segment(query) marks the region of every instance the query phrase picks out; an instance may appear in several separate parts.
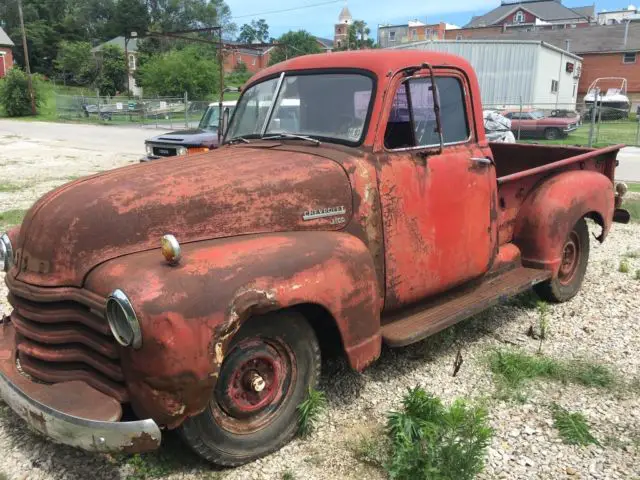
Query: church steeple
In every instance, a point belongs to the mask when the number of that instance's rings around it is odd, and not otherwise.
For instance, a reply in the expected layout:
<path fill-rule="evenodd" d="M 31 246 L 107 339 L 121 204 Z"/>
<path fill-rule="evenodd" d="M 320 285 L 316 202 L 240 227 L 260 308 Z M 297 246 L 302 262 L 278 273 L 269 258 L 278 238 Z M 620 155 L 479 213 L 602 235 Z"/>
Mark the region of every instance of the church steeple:
<path fill-rule="evenodd" d="M 339 48 L 346 44 L 348 36 L 349 26 L 353 24 L 353 18 L 349 10 L 347 5 L 347 1 L 345 0 L 345 4 L 340 13 L 338 19 L 338 23 L 335 24 L 334 35 L 334 47 Z"/>
<path fill-rule="evenodd" d="M 349 10 L 347 5 L 347 1 L 345 0 L 345 2 L 344 6 L 341 11 L 339 16 L 338 23 L 342 24 L 351 25 L 353 22 L 353 18 Z"/>

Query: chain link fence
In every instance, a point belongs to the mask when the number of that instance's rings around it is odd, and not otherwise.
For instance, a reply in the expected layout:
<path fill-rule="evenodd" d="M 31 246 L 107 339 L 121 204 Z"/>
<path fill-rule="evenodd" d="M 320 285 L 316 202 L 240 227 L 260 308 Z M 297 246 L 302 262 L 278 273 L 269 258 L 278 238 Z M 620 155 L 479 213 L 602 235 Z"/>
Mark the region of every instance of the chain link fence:
<path fill-rule="evenodd" d="M 502 114 L 511 120 L 511 129 L 517 141 L 553 144 L 588 146 L 603 146 L 617 144 L 625 144 L 631 146 L 640 146 L 640 123 L 634 109 L 622 108 L 618 105 L 598 105 L 547 103 L 526 104 L 517 100 L 498 104 L 483 104 L 483 111 L 494 111 Z"/>
<path fill-rule="evenodd" d="M 186 95 L 179 97 L 134 98 L 118 97 L 64 95 L 56 94 L 55 98 L 56 112 L 57 117 L 64 120 L 70 120 L 94 123 L 126 124 L 169 129 L 191 128 L 197 126 L 210 102 L 206 101 L 190 100 Z"/>

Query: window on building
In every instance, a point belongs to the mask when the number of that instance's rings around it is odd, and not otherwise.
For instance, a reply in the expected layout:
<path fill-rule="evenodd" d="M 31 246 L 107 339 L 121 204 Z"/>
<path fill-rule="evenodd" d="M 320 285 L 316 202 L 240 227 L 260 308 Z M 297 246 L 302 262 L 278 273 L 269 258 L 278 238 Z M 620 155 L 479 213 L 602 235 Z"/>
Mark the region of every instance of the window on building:
<path fill-rule="evenodd" d="M 394 149 L 420 147 L 431 147 L 439 144 L 439 137 L 434 106 L 431 78 L 417 78 L 409 80 L 399 87 L 395 97 L 385 133 L 385 146 L 389 149 Z M 445 145 L 467 141 L 470 133 L 467 121 L 463 88 L 461 82 L 456 78 L 450 77 L 440 77 L 436 79 L 439 92 L 443 138 Z M 412 115 L 408 114 L 411 108 Z"/>
<path fill-rule="evenodd" d="M 559 86 L 559 82 L 556 80 L 552 80 L 551 83 L 551 93 L 558 93 Z"/>
<path fill-rule="evenodd" d="M 524 12 L 520 11 L 519 11 L 515 14 L 513 19 L 515 24 L 524 23 L 525 21 L 525 17 Z"/>
<path fill-rule="evenodd" d="M 129 68 L 131 70 L 135 70 L 136 68 L 136 63 L 135 56 L 132 54 L 130 54 L 128 58 Z"/>
<path fill-rule="evenodd" d="M 456 40 L 462 40 L 463 38 L 464 37 L 460 34 L 457 34 L 456 36 Z"/>
<path fill-rule="evenodd" d="M 634 64 L 636 63 L 636 59 L 637 53 L 635 52 L 628 52 L 623 54 L 623 63 L 628 64 Z"/>
<path fill-rule="evenodd" d="M 394 40 L 395 42 L 395 36 L 396 32 L 394 31 L 390 31 L 389 34 L 389 41 L 393 42 Z"/>

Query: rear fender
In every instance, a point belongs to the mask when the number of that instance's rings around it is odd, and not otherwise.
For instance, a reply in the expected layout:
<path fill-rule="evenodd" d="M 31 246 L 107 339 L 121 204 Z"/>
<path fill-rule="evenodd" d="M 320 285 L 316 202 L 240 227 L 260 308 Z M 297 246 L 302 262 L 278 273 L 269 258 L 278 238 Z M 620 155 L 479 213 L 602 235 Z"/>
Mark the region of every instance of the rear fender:
<path fill-rule="evenodd" d="M 186 244 L 182 246 L 183 256 L 179 265 L 172 267 L 166 264 L 159 249 L 126 256 L 108 262 L 95 269 L 86 281 L 86 288 L 106 297 L 115 288 L 123 289 L 132 302 L 142 328 L 142 347 L 138 350 L 122 349 L 123 368 L 136 413 L 154 418 L 157 423 L 171 427 L 206 408 L 229 343 L 240 327 L 248 318 L 268 312 L 303 304 L 314 304 L 323 307 L 333 317 L 348 359 L 354 368 L 361 369 L 378 357 L 380 352 L 380 315 L 381 301 L 372 257 L 364 244 L 352 235 L 336 232 L 293 232 L 284 234 L 254 235 Z"/>
<path fill-rule="evenodd" d="M 541 268 L 552 271 L 554 276 L 557 274 L 561 261 L 562 248 L 571 229 L 583 217 L 593 218 L 603 229 L 597 238 L 601 243 L 606 238 L 612 223 L 614 208 L 614 190 L 612 182 L 603 174 L 591 171 L 567 171 L 548 178 L 530 193 L 519 211 L 514 230 L 513 243 L 521 249 L 523 265 L 535 268 Z"/>

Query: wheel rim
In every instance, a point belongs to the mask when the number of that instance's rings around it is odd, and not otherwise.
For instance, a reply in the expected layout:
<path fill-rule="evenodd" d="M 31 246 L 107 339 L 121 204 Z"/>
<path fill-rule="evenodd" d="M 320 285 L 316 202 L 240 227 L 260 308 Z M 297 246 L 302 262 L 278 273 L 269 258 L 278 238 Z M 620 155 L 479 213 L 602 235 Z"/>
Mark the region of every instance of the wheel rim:
<path fill-rule="evenodd" d="M 561 283 L 565 285 L 571 283 L 575 276 L 580 262 L 581 250 L 579 237 L 576 231 L 572 231 L 569 236 L 563 247 L 562 260 L 559 271 L 558 278 Z"/>
<path fill-rule="evenodd" d="M 273 421 L 278 415 L 282 407 L 293 391 L 292 381 L 295 377 L 296 368 L 295 357 L 290 348 L 280 339 L 248 338 L 235 345 L 227 355 L 221 367 L 213 398 L 210 404 L 211 411 L 216 420 L 223 428 L 234 433 L 244 434 L 256 431 Z"/>
<path fill-rule="evenodd" d="M 557 135 L 557 132 L 554 130 L 549 130 L 547 133 L 547 138 L 548 140 L 552 140 L 556 139 Z"/>

